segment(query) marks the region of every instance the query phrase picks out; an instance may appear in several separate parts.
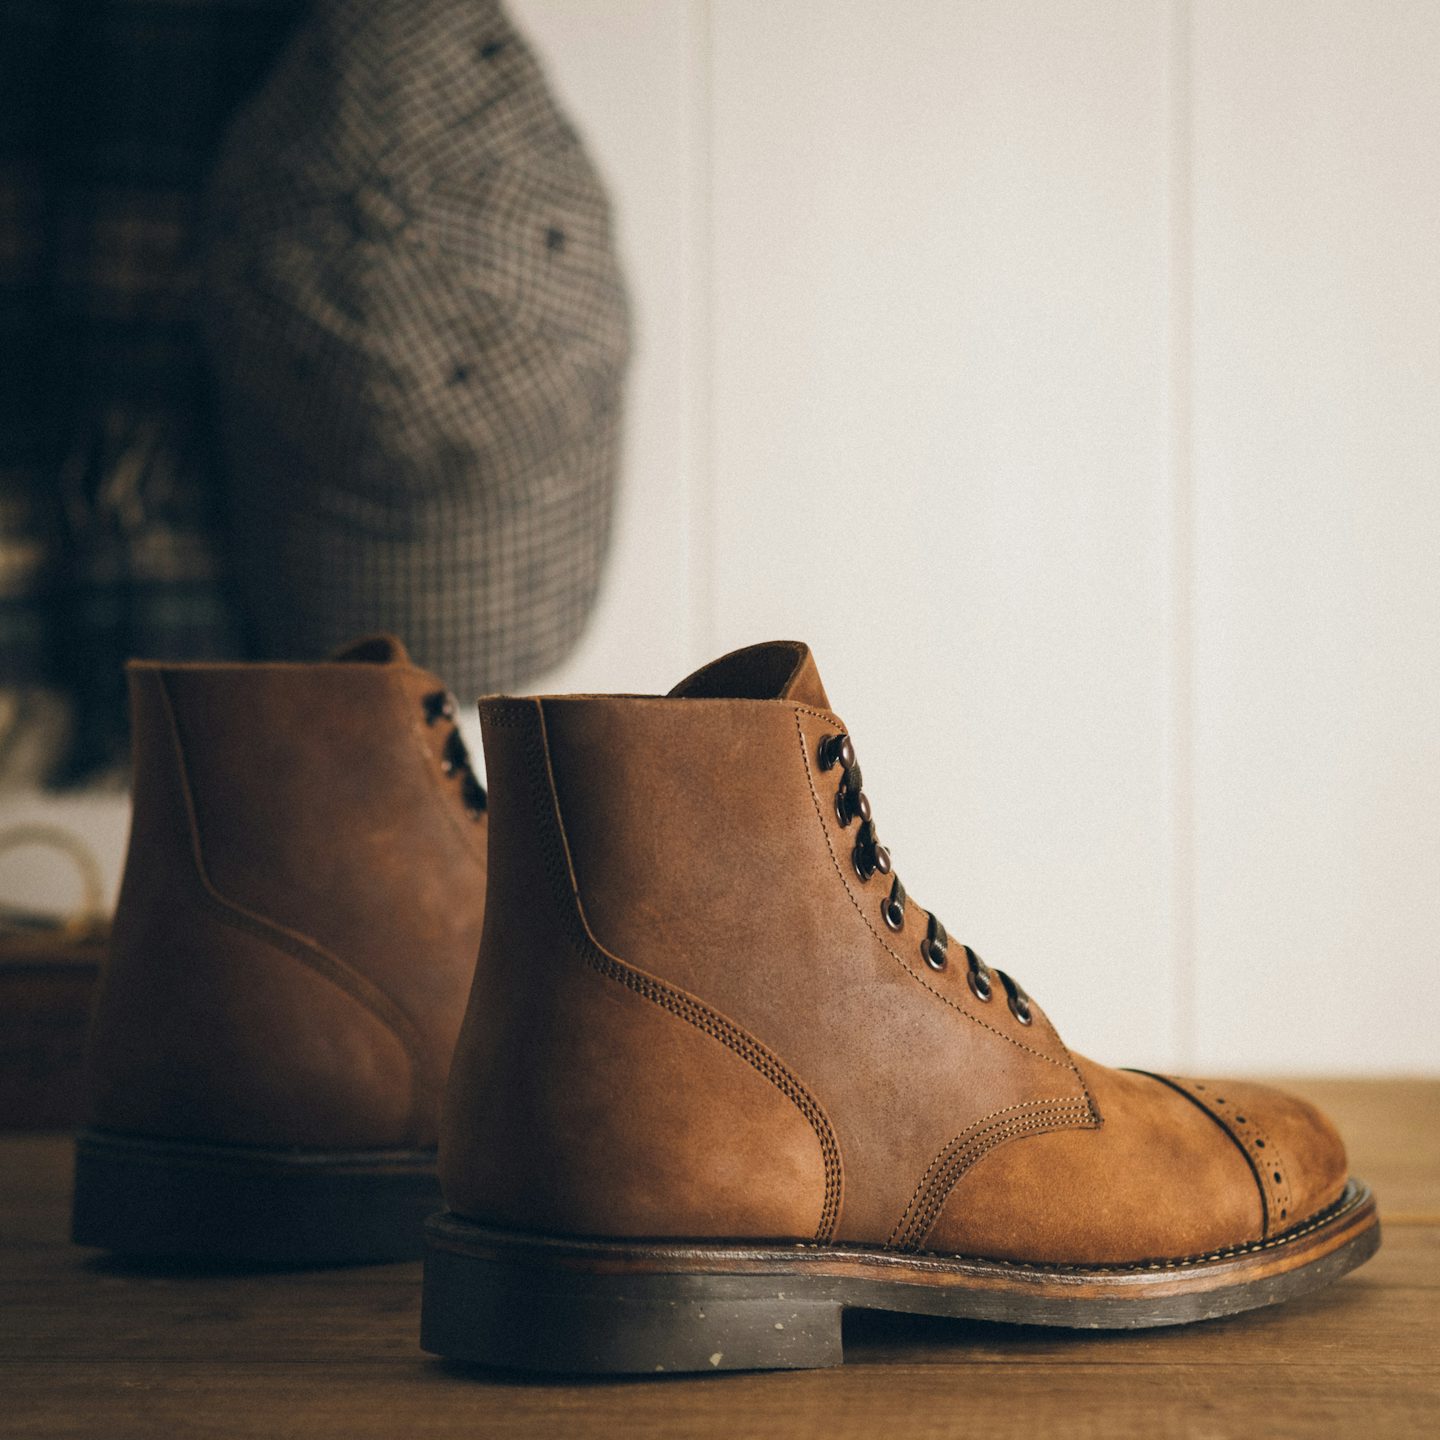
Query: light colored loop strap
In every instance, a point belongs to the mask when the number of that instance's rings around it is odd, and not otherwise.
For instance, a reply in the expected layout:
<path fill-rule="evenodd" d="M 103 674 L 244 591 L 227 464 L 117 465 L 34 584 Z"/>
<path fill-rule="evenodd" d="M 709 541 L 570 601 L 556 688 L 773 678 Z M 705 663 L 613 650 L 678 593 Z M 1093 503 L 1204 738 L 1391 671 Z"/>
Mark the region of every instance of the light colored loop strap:
<path fill-rule="evenodd" d="M 72 863 L 81 880 L 82 892 L 80 903 L 57 927 L 64 936 L 81 936 L 91 932 L 105 921 L 105 884 L 99 863 L 91 847 L 76 834 L 58 825 L 38 823 L 17 824 L 0 831 L 0 855 L 24 848 L 38 847 L 58 852 Z M 8 917 L 15 913 L 12 906 L 0 901 L 0 931 L 20 928 Z"/>

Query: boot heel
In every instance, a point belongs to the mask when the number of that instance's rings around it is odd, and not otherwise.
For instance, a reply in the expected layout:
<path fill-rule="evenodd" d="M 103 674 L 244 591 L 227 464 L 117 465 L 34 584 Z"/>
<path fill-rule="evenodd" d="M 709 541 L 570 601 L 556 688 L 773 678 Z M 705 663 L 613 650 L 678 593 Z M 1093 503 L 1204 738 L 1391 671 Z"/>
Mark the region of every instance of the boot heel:
<path fill-rule="evenodd" d="M 841 1305 L 797 1276 L 666 1270 L 659 1255 L 647 1259 L 642 1247 L 567 1242 L 492 1230 L 444 1213 L 427 1222 L 421 1344 L 424 1350 L 457 1362 L 528 1371 L 643 1374 L 830 1367 L 842 1363 Z"/>
<path fill-rule="evenodd" d="M 72 1229 L 73 1241 L 130 1257 L 242 1264 L 313 1265 L 415 1259 L 421 1254 L 423 1221 L 440 1203 L 432 1151 L 326 1152 L 172 1142 L 85 1130 L 77 1139 Z"/>

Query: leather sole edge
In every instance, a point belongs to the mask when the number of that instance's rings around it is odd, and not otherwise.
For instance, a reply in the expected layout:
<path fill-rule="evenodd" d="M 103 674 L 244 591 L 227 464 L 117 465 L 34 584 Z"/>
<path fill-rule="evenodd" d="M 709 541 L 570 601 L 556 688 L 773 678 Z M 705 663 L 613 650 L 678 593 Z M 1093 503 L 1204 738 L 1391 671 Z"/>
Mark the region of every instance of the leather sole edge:
<path fill-rule="evenodd" d="M 1273 1240 L 1197 1257 L 1102 1267 L 1060 1266 L 835 1245 L 598 1241 L 508 1233 L 442 1213 L 428 1221 L 421 1347 L 460 1363 L 534 1371 L 576 1373 L 644 1373 L 818 1367 L 842 1363 L 841 1314 L 849 1307 L 967 1319 L 1075 1328 L 1134 1329 L 1189 1323 L 1294 1299 L 1335 1281 L 1375 1253 L 1381 1236 L 1374 1197 L 1364 1183 L 1352 1179 L 1335 1205 Z"/>
<path fill-rule="evenodd" d="M 89 1129 L 77 1136 L 71 1230 L 73 1242 L 128 1258 L 223 1265 L 306 1266 L 412 1260 L 422 1255 L 422 1223 L 440 1201 L 433 1150 L 336 1151 L 223 1145 L 128 1136 Z"/>

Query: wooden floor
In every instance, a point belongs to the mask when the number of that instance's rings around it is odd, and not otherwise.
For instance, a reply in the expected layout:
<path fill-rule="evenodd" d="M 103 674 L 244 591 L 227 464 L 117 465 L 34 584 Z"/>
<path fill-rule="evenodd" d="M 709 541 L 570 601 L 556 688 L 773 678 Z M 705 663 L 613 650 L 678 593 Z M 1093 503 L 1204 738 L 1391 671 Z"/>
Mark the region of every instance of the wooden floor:
<path fill-rule="evenodd" d="M 838 1371 L 551 1385 L 453 1371 L 417 1351 L 418 1265 L 238 1277 L 128 1271 L 66 1244 L 69 1142 L 52 1136 L 0 1136 L 0 1437 L 45 1437 L 393 1437 L 746 1437 L 1079 1437 L 1440 1436 L 1440 1082 L 1302 1082 L 1293 1086 L 1327 1106 L 1347 1136 L 1356 1172 L 1369 1179 L 1379 1195 L 1386 1235 L 1378 1258 L 1330 1290 L 1290 1306 L 1181 1329 L 1103 1336 L 853 1314 L 846 1319 L 846 1366 Z"/>

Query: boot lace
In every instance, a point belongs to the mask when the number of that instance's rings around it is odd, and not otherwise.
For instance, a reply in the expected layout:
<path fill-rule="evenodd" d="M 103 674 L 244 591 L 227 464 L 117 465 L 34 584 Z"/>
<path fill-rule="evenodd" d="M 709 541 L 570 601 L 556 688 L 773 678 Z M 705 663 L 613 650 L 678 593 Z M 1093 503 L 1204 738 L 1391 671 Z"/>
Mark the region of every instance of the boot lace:
<path fill-rule="evenodd" d="M 851 856 L 854 870 L 863 884 L 877 874 L 891 877 L 890 891 L 880 906 L 885 926 L 897 934 L 905 930 L 909 897 L 893 867 L 890 852 L 879 842 L 868 797 L 863 793 L 863 778 L 850 737 L 844 731 L 823 737 L 818 750 L 818 765 L 825 773 L 839 767 L 840 775 L 834 803 L 838 821 L 847 830 L 856 820 L 860 822 Z M 996 979 L 1006 991 L 1010 1011 L 1023 1026 L 1033 1022 L 1030 998 L 1008 974 L 988 966 L 969 945 L 963 945 L 969 986 L 978 1000 L 988 1003 L 993 997 Z M 922 958 L 931 969 L 942 972 L 948 965 L 951 940 L 939 918 L 926 910 L 926 930 L 919 947 Z"/>
<path fill-rule="evenodd" d="M 427 725 L 448 724 L 450 728 L 445 740 L 441 758 L 442 771 L 448 777 L 459 775 L 462 800 L 471 818 L 478 820 L 487 808 L 487 794 L 474 773 L 469 753 L 456 722 L 457 710 L 455 698 L 449 691 L 439 690 L 423 696 L 422 705 Z"/>

